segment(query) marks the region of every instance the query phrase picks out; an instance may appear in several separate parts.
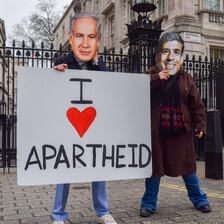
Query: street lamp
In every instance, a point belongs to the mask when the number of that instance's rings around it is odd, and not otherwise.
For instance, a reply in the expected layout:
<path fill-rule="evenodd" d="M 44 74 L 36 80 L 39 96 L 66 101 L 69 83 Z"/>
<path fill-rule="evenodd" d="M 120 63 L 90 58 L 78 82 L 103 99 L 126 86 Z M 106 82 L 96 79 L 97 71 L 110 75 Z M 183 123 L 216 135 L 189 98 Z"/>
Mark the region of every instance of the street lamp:
<path fill-rule="evenodd" d="M 155 4 L 155 0 L 131 0 L 131 9 L 135 12 L 139 14 L 137 20 L 132 20 L 131 24 L 127 24 L 128 30 L 127 36 L 129 37 L 129 42 L 130 50 L 129 48 L 130 58 L 130 70 L 139 73 L 141 73 L 147 69 L 145 68 L 151 67 L 155 65 L 155 54 L 157 45 L 160 35 L 163 30 L 161 28 L 161 22 L 152 22 L 149 17 L 155 10 L 157 8 Z"/>
<path fill-rule="evenodd" d="M 146 18 L 148 12 L 152 12 L 157 8 L 154 3 L 155 3 L 155 0 L 132 0 L 131 3 L 132 7 L 131 9 L 136 12 L 140 15 L 140 13 L 145 13 L 145 16 L 142 16 Z"/>

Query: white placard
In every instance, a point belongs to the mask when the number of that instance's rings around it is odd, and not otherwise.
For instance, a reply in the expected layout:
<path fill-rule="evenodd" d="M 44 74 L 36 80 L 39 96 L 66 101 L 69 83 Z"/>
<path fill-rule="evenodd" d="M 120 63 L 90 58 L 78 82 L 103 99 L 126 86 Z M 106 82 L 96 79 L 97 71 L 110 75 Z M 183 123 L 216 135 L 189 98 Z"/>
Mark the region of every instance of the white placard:
<path fill-rule="evenodd" d="M 184 32 L 184 41 L 189 42 L 201 43 L 201 34 L 195 33 Z"/>
<path fill-rule="evenodd" d="M 150 113 L 150 83 L 149 76 L 144 74 L 134 74 L 76 70 L 68 70 L 61 72 L 51 69 L 19 67 L 18 80 L 18 130 L 17 134 L 18 160 L 18 185 L 34 185 L 83 182 L 151 177 L 151 146 Z"/>

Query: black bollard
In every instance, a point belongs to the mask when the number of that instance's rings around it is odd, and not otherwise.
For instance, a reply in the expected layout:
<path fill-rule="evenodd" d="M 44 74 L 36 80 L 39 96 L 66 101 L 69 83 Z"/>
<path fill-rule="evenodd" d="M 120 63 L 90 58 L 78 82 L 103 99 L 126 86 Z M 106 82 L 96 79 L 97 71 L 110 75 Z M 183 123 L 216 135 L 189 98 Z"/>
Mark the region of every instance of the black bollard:
<path fill-rule="evenodd" d="M 218 110 L 209 110 L 206 112 L 207 122 L 207 130 L 206 141 L 205 162 L 205 177 L 217 180 L 223 179 L 223 171 L 222 150 L 222 141 L 220 115 L 220 111 Z"/>

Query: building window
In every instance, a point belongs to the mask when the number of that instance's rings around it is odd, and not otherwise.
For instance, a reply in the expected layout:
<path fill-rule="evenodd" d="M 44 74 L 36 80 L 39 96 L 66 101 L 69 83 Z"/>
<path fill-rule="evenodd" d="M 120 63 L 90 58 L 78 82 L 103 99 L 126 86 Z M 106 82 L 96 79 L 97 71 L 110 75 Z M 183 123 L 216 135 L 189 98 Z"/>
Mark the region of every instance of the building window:
<path fill-rule="evenodd" d="M 135 18 L 135 14 L 134 11 L 130 8 L 132 8 L 132 0 L 129 4 L 129 21 L 132 22 Z"/>
<path fill-rule="evenodd" d="M 210 10 L 220 11 L 220 0 L 205 0 L 204 3 L 204 8 Z"/>
<path fill-rule="evenodd" d="M 83 5 L 83 12 L 86 12 L 86 2 L 84 2 Z"/>
<path fill-rule="evenodd" d="M 110 19 L 110 39 L 111 47 L 114 47 L 114 17 Z"/>
<path fill-rule="evenodd" d="M 214 60 L 215 58 L 218 59 L 224 60 L 224 49 L 212 48 L 210 48 L 210 58 L 211 56 Z"/>
<path fill-rule="evenodd" d="M 99 11 L 99 1 L 97 0 L 95 2 L 95 13 L 98 13 Z"/>
<path fill-rule="evenodd" d="M 158 15 L 161 16 L 165 14 L 165 0 L 159 0 L 157 1 L 158 9 Z"/>

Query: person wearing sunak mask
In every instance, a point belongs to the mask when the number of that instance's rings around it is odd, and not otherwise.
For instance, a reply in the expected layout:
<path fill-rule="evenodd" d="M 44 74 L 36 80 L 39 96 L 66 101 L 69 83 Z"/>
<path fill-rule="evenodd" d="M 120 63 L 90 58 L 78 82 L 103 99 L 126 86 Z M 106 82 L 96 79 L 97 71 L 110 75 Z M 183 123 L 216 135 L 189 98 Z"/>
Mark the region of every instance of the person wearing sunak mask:
<path fill-rule="evenodd" d="M 210 204 L 205 193 L 200 189 L 199 182 L 196 172 L 196 163 L 193 136 L 200 138 L 206 131 L 206 124 L 205 109 L 199 93 L 191 75 L 182 69 L 184 45 L 184 42 L 179 34 L 170 32 L 163 35 L 158 42 L 156 61 L 157 61 L 157 66 L 146 71 L 150 76 L 151 98 L 151 118 L 152 140 L 152 176 L 146 179 L 145 184 L 146 189 L 141 201 L 140 216 L 145 217 L 149 217 L 156 211 L 157 205 L 157 198 L 161 177 L 165 175 L 173 177 L 182 176 L 188 192 L 188 195 L 195 208 L 202 212 L 206 213 L 211 211 Z"/>

